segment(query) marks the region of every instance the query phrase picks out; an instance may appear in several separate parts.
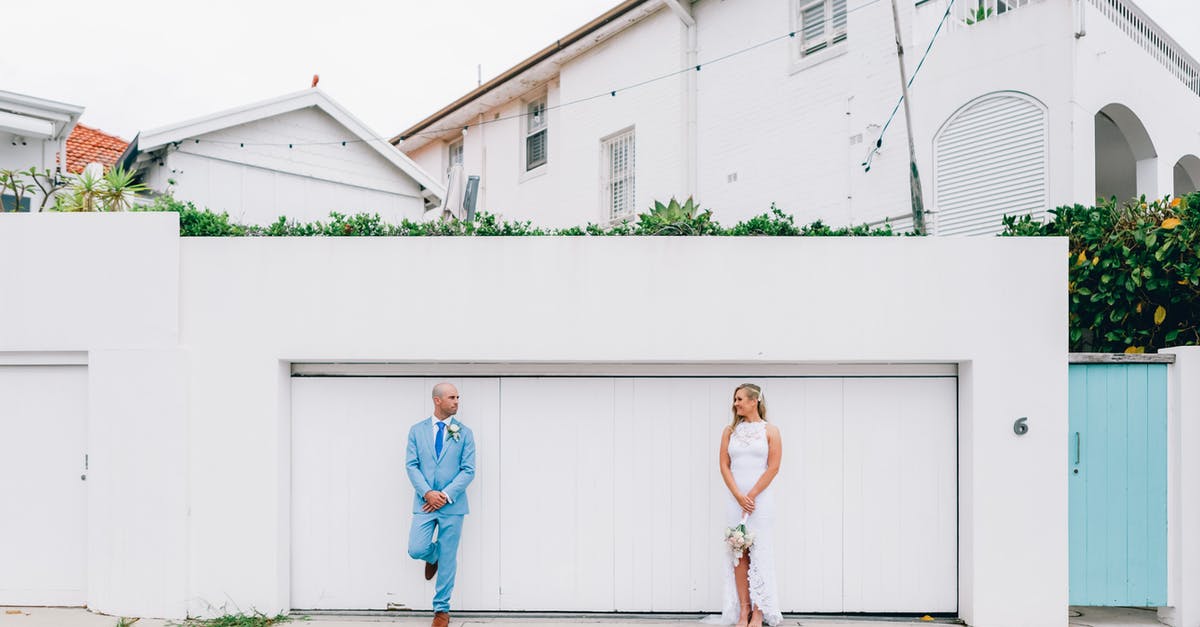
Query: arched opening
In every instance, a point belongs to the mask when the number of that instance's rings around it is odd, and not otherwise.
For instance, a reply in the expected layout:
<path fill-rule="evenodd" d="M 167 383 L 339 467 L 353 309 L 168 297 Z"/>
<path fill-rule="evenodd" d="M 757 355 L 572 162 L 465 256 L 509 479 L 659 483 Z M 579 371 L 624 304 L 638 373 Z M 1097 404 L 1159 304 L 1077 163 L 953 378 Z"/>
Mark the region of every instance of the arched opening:
<path fill-rule="evenodd" d="M 1114 103 L 1103 107 L 1095 116 L 1095 165 L 1096 197 L 1106 199 L 1114 196 L 1120 201 L 1126 201 L 1144 194 L 1148 197 L 1158 197 L 1156 170 L 1157 164 L 1157 154 L 1148 133 L 1138 116 L 1126 106 Z"/>
<path fill-rule="evenodd" d="M 1185 155 L 1174 165 L 1174 195 L 1179 196 L 1200 191 L 1200 158 L 1195 155 Z"/>

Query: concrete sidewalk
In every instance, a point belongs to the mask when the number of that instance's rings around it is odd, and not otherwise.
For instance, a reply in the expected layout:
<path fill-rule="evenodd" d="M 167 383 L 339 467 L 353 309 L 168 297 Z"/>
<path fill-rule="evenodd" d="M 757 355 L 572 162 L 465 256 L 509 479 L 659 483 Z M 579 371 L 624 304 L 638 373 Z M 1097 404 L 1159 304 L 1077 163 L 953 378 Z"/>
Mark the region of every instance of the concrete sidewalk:
<path fill-rule="evenodd" d="M 581 625 L 612 627 L 635 625 L 658 625 L 664 627 L 680 627 L 700 625 L 696 616 L 621 616 L 599 615 L 577 616 L 540 616 L 452 614 L 451 627 L 490 625 L 509 627 L 528 625 L 534 627 L 563 627 Z M 0 627 L 116 627 L 119 617 L 96 614 L 79 608 L 32 608 L 0 607 Z M 377 613 L 352 615 L 296 615 L 297 619 L 284 625 L 312 625 L 316 627 L 426 627 L 430 621 L 430 615 Z M 1072 608 L 1069 626 L 1074 627 L 1143 627 L 1160 625 L 1153 610 L 1129 608 L 1090 608 Z M 782 624 L 788 627 L 890 627 L 905 625 L 957 624 L 957 621 L 944 619 L 931 623 L 909 618 L 848 618 L 844 617 L 788 615 Z M 169 627 L 180 622 L 151 619 L 141 619 L 135 623 L 136 627 Z"/>

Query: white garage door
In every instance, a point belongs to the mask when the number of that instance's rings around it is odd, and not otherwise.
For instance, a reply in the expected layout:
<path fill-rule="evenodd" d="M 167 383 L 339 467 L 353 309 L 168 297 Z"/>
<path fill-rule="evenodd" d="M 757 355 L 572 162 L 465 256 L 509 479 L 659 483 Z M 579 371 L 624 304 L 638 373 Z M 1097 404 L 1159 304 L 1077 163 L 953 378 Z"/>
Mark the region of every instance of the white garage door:
<path fill-rule="evenodd" d="M 86 366 L 0 366 L 0 530 L 0 605 L 40 605 L 83 606 L 86 600 L 86 485 L 83 480 L 86 437 L 87 381 Z"/>
<path fill-rule="evenodd" d="M 726 490 L 716 469 L 719 440 L 738 379 L 707 377 L 451 377 L 462 393 L 461 420 L 475 431 L 478 447 L 477 476 L 469 491 L 472 513 L 466 520 L 453 607 L 465 610 L 524 610 L 692 612 L 717 610 L 721 599 L 720 544 Z M 953 612 L 957 610 L 956 380 L 954 376 L 836 377 L 754 377 L 766 387 L 771 420 L 781 428 L 785 455 L 778 480 L 777 566 L 782 608 L 789 612 Z M 293 377 L 292 606 L 299 609 L 430 608 L 433 587 L 406 553 L 412 491 L 403 469 L 406 429 L 431 411 L 430 389 L 437 380 L 417 377 Z"/>

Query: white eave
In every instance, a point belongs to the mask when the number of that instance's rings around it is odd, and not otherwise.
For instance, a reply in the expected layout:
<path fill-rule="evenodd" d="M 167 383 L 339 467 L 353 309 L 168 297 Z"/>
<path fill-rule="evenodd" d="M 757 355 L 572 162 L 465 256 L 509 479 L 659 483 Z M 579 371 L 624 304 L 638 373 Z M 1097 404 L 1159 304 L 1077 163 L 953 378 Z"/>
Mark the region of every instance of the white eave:
<path fill-rule="evenodd" d="M 377 135 L 362 122 L 318 88 L 310 88 L 279 97 L 220 112 L 172 125 L 152 129 L 139 134 L 136 144 L 136 150 L 144 154 L 153 152 L 175 143 L 200 137 L 209 133 L 311 107 L 318 108 L 333 118 L 353 135 L 346 139 L 357 139 L 378 153 L 414 180 L 439 201 L 444 197 L 445 187 L 426 172 L 406 155 L 386 140 Z"/>
<path fill-rule="evenodd" d="M 669 0 L 627 0 L 620 5 L 494 78 L 389 140 L 407 152 L 416 150 L 428 143 L 440 139 L 449 140 L 458 134 L 462 127 L 477 121 L 478 116 L 523 96 L 558 76 L 562 66 L 651 15 L 667 7 L 676 12 L 683 9 Z"/>
<path fill-rule="evenodd" d="M 10 92 L 0 91 L 0 131 L 38 140 L 61 140 L 68 136 L 84 111 L 83 107 Z"/>

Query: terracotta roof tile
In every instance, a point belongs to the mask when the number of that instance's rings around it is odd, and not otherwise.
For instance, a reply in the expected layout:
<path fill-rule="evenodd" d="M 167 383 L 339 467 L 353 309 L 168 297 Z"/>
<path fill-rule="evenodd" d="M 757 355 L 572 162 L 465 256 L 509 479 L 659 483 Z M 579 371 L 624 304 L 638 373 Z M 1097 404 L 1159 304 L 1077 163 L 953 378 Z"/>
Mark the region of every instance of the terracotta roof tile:
<path fill-rule="evenodd" d="M 87 164 L 94 162 L 103 164 L 106 170 L 114 165 L 129 143 L 120 138 L 91 127 L 81 124 L 77 124 L 68 138 L 66 143 L 67 161 L 67 172 L 75 174 L 81 173 Z"/>

